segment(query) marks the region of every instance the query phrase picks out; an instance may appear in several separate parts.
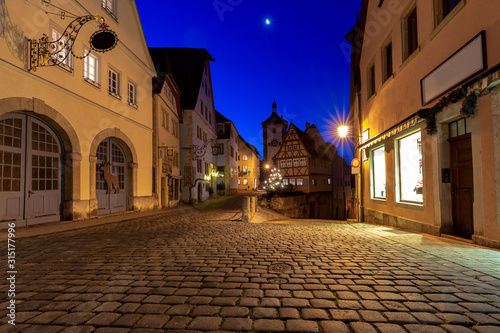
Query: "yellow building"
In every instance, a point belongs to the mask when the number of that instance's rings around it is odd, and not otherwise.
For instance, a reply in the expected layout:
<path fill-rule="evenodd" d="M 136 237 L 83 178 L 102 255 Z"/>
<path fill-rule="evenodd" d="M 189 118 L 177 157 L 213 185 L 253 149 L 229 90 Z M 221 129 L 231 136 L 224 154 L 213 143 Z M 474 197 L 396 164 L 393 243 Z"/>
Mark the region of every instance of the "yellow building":
<path fill-rule="evenodd" d="M 151 209 L 155 204 L 152 194 L 152 140 L 153 136 L 151 83 L 155 73 L 134 2 L 98 1 L 66 1 L 57 7 L 47 3 L 48 7 L 23 1 L 5 0 L 1 12 L 0 51 L 0 131 L 2 139 L 0 146 L 2 174 L 0 194 L 0 221 L 17 221 L 20 226 L 64 219 L 84 219 L 99 215 L 129 210 Z M 117 37 L 103 41 L 98 38 L 113 36 L 113 30 Z"/>
<path fill-rule="evenodd" d="M 260 185 L 260 155 L 257 149 L 252 145 L 248 143 L 240 136 L 238 138 L 238 190 L 257 190 Z"/>
<path fill-rule="evenodd" d="M 180 186 L 181 181 L 180 162 L 180 133 L 179 122 L 182 118 L 182 114 L 180 104 L 180 91 L 174 79 L 168 64 L 167 56 L 164 49 L 155 48 L 151 48 L 150 51 L 153 61 L 158 72 L 158 76 L 153 81 L 153 124 L 154 128 L 153 149 L 153 162 L 155 167 L 154 178 L 154 195 L 158 197 L 158 201 L 161 207 L 174 207 L 179 205 L 181 189 Z"/>
<path fill-rule="evenodd" d="M 395 1 L 363 0 L 360 20 L 345 38 L 352 43 L 351 115 L 355 137 L 362 136 L 355 153 L 362 160 L 361 173 L 356 182 L 362 220 L 390 225 L 433 234 L 451 234 L 469 239 L 478 244 L 500 247 L 500 122 L 500 80 L 500 46 L 497 41 L 500 30 L 500 1 L 436 0 L 413 0 Z"/>

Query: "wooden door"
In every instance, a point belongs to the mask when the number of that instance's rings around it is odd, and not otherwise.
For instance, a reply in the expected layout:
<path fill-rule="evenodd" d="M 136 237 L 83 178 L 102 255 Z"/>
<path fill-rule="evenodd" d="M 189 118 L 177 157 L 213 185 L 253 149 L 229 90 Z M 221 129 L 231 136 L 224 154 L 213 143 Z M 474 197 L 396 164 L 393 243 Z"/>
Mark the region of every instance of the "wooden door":
<path fill-rule="evenodd" d="M 26 183 L 26 213 L 27 225 L 32 224 L 60 220 L 61 202 L 61 149 L 58 138 L 52 130 L 36 119 L 29 117 L 27 124 L 27 130 L 29 134 L 27 142 L 28 146 L 26 157 L 27 164 Z"/>
<path fill-rule="evenodd" d="M 450 140 L 451 155 L 452 197 L 453 223 L 453 232 L 457 235 L 469 238 L 473 235 L 473 207 L 474 197 L 473 174 L 473 166 L 471 140 L 470 133 Z"/>
<path fill-rule="evenodd" d="M 0 227 L 5 227 L 5 222 L 14 221 L 20 225 L 28 225 L 46 222 L 57 221 L 61 219 L 62 190 L 62 166 L 61 162 L 62 150 L 59 139 L 53 130 L 48 125 L 33 117 L 15 113 L 10 113 L 0 117 Z"/>
<path fill-rule="evenodd" d="M 126 210 L 127 191 L 126 172 L 126 167 L 127 163 L 125 153 L 119 143 L 113 139 L 109 138 L 102 141 L 97 148 L 96 181 L 96 195 L 98 202 L 98 214 L 101 215 L 112 213 L 121 212 Z M 112 163 L 112 165 L 107 171 L 109 174 L 118 177 L 119 191 L 117 191 L 116 186 L 107 182 L 104 176 L 105 174 L 101 167 L 106 163 Z M 108 191 L 109 186 L 113 187 Z"/>

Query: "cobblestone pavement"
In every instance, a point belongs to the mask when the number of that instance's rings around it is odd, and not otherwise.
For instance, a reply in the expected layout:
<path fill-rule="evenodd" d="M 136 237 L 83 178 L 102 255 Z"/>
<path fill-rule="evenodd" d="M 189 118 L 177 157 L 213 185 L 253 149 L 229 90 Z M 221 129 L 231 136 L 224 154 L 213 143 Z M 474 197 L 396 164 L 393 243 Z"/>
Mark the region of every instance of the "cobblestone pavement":
<path fill-rule="evenodd" d="M 241 208 L 239 198 L 221 198 L 194 208 L 177 209 L 135 219 L 49 234 L 16 239 L 16 326 L 7 324 L 7 301 L 0 306 L 1 332 L 160 332 L 183 331 L 336 332 L 430 333 L 447 332 L 500 332 L 500 276 L 486 266 L 498 263 L 500 252 L 440 239 L 403 232 L 366 224 L 330 223 L 315 221 L 288 221 L 278 214 L 260 208 L 255 223 L 241 223 Z M 5 300 L 8 287 L 4 284 L 1 291 Z M 2 240 L 1 251 L 6 254 L 6 242 Z"/>

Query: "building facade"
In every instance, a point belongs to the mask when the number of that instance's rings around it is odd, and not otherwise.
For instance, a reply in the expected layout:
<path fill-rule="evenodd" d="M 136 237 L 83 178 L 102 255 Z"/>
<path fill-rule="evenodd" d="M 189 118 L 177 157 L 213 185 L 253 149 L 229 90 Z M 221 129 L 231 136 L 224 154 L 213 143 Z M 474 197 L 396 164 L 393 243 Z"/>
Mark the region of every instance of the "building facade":
<path fill-rule="evenodd" d="M 264 156 L 263 165 L 269 165 L 271 170 L 273 167 L 273 159 L 276 154 L 279 150 L 283 142 L 287 129 L 288 125 L 288 121 L 284 120 L 283 117 L 278 115 L 277 106 L 276 102 L 273 102 L 272 107 L 272 113 L 270 117 L 261 123 L 263 130 L 263 140 Z M 274 167 L 278 167 L 275 164 Z"/>
<path fill-rule="evenodd" d="M 238 142 L 238 190 L 257 190 L 260 186 L 260 155 L 257 149 L 252 145 L 247 142 L 240 136 Z"/>
<path fill-rule="evenodd" d="M 216 111 L 217 150 L 217 164 L 217 193 L 220 195 L 233 195 L 237 193 L 238 189 L 238 159 L 239 135 L 233 122 L 222 115 L 220 112 Z"/>
<path fill-rule="evenodd" d="M 312 125 L 306 124 L 306 131 L 304 132 L 291 123 L 287 131 L 283 142 L 273 160 L 274 164 L 281 170 L 282 181 L 284 186 L 290 186 L 293 191 L 300 191 L 306 193 L 328 191 L 332 191 L 332 163 L 336 150 L 335 146 L 330 143 L 326 143 L 317 129 L 316 125 Z"/>
<path fill-rule="evenodd" d="M 217 175 L 216 168 L 216 156 L 217 152 L 216 137 L 216 124 L 210 67 L 210 61 L 214 60 L 207 50 L 190 48 L 163 48 L 167 56 L 173 76 L 181 93 L 180 101 L 182 112 L 180 127 L 180 161 L 182 177 L 181 191 L 183 202 L 201 202 L 210 198 L 215 192 Z"/>
<path fill-rule="evenodd" d="M 499 151 L 500 146 L 498 121 L 500 94 L 499 80 L 500 48 L 495 38 L 500 32 L 500 21 L 497 14 L 500 9 L 500 3 L 495 1 L 437 0 L 378 1 L 364 0 L 362 4 L 361 19 L 346 37 L 352 44 L 351 113 L 355 137 L 362 136 L 362 141 L 357 145 L 355 154 L 362 160 L 361 175 L 357 177 L 357 190 L 362 220 L 386 224 L 438 235 L 444 233 L 472 239 L 476 243 L 500 248 L 500 182 Z"/>
<path fill-rule="evenodd" d="M 53 7 L 46 11 L 25 2 L 7 0 L 2 2 L 0 37 L 0 118 L 2 142 L 0 146 L 2 173 L 0 196 L 0 218 L 3 227 L 7 221 L 16 221 L 20 226 L 64 219 L 71 220 L 84 219 L 105 214 L 138 209 L 152 209 L 155 203 L 152 193 L 152 95 L 148 89 L 155 74 L 135 5 L 118 6 L 114 1 L 65 1 L 61 8 Z M 89 40 L 101 29 L 110 33 L 110 28 L 118 37 L 106 53 L 97 52 Z M 60 13 L 73 13 L 78 20 Z"/>
<path fill-rule="evenodd" d="M 162 49 L 151 49 L 150 52 L 157 71 L 157 77 L 153 78 L 153 125 L 154 129 L 153 142 L 154 187 L 153 192 L 157 198 L 159 207 L 165 208 L 178 206 L 180 202 L 181 184 L 180 159 L 180 130 L 179 125 L 181 117 L 180 96 L 180 92 L 171 73 L 165 53 Z"/>

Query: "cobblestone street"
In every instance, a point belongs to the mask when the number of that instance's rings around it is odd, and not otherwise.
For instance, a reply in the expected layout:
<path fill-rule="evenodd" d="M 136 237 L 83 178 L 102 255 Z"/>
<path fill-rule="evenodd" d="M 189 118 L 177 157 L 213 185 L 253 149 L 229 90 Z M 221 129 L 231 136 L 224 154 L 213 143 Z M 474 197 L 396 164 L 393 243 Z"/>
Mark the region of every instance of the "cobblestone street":
<path fill-rule="evenodd" d="M 36 236 L 16 238 L 16 326 L 7 324 L 7 301 L 1 304 L 1 332 L 161 332 L 184 331 L 336 332 L 432 333 L 445 332 L 500 332 L 500 252 L 441 238 L 420 235 L 375 225 L 327 221 L 292 221 L 260 207 L 254 223 L 241 223 L 241 197 L 223 197 L 198 206 L 167 210 L 162 213 L 134 218 L 124 214 L 128 220 Z M 2 294 L 7 295 L 8 285 L 2 284 Z M 6 254 L 6 242 L 3 238 L 1 249 Z M 6 281 L 5 268 L 1 280 Z"/>

